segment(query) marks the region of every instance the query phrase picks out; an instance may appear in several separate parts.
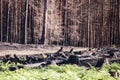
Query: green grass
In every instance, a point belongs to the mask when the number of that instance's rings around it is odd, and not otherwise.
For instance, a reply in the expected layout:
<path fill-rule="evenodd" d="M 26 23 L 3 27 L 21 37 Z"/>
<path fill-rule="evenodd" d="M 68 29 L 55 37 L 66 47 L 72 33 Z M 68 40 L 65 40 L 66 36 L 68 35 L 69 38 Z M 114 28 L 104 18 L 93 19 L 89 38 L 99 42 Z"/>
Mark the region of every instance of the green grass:
<path fill-rule="evenodd" d="M 110 65 L 111 66 L 104 66 L 100 69 L 95 69 L 93 66 L 91 69 L 87 69 L 83 67 L 80 67 L 76 65 L 67 65 L 57 66 L 53 65 L 43 68 L 35 68 L 33 69 L 29 68 L 21 69 L 14 71 L 10 71 L 8 70 L 8 66 L 11 66 L 11 64 L 5 64 L 1 63 L 0 66 L 0 80 L 120 80 L 120 77 L 119 76 L 115 78 L 110 75 L 109 71 L 115 71 L 119 73 L 120 73 L 120 64 L 115 63 Z M 12 65 L 14 65 L 13 63 Z"/>

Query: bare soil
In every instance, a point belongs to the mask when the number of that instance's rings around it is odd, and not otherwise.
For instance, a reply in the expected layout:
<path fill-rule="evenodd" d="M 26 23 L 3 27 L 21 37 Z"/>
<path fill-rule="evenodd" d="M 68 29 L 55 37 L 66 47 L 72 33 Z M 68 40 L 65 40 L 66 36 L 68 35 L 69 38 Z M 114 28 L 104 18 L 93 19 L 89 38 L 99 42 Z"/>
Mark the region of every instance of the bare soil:
<path fill-rule="evenodd" d="M 13 55 L 13 54 L 22 55 L 30 55 L 34 54 L 49 53 L 53 53 L 57 52 L 60 48 L 62 46 L 50 45 L 42 45 L 28 44 L 27 45 L 14 43 L 13 44 L 7 43 L 0 43 L 0 56 L 3 56 L 8 54 Z M 66 46 L 64 46 L 64 51 L 68 51 L 72 48 L 74 48 L 74 51 L 78 51 L 87 50 L 87 48 L 77 47 L 68 46 L 70 47 Z"/>

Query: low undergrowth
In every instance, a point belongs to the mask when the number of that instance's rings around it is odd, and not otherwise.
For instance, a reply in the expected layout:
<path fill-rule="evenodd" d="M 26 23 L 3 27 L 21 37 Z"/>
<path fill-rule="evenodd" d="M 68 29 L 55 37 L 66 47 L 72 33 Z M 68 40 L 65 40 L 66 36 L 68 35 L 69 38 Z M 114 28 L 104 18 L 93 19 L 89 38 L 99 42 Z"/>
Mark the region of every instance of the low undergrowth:
<path fill-rule="evenodd" d="M 98 69 L 97 69 L 93 67 L 92 67 L 89 69 L 88 69 L 84 67 L 80 67 L 76 65 L 63 65 L 61 66 L 51 65 L 47 67 L 41 68 L 28 68 L 20 69 L 13 71 L 9 71 L 8 68 L 9 66 L 13 66 L 16 64 L 12 64 L 6 63 L 7 64 L 1 63 L 0 64 L 0 80 L 120 80 L 120 75 L 119 77 L 120 71 L 120 64 L 114 63 L 108 66 L 104 65 L 102 68 Z"/>

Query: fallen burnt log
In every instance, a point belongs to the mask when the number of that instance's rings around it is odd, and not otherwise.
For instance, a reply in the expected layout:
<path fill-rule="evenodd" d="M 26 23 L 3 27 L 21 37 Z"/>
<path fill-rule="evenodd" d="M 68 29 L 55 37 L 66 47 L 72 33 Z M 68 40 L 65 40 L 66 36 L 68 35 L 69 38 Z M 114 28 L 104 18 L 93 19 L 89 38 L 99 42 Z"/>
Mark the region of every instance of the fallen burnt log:
<path fill-rule="evenodd" d="M 99 57 L 95 57 L 87 56 L 83 56 L 79 57 L 81 56 L 71 55 L 68 59 L 64 58 L 53 60 L 46 61 L 38 63 L 32 64 L 28 64 L 24 66 L 31 67 L 44 67 L 50 65 L 55 65 L 70 64 L 75 64 L 81 66 L 90 67 L 91 65 L 95 67 L 100 67 L 105 63 L 106 63 L 105 59 L 107 58 Z M 113 59 L 108 58 L 108 61 L 111 62 L 120 62 L 120 59 L 118 58 L 111 58 Z"/>
<path fill-rule="evenodd" d="M 40 63 L 29 64 L 23 65 L 26 67 L 44 67 L 50 65 L 58 65 L 67 63 L 67 60 L 63 59 L 59 60 L 55 60 L 49 61 L 40 62 Z"/>
<path fill-rule="evenodd" d="M 80 66 L 90 67 L 90 65 L 97 67 L 101 67 L 105 62 L 106 64 L 105 60 L 108 59 L 110 63 L 111 62 L 116 62 L 120 63 L 120 58 L 119 57 L 115 58 L 117 57 L 112 57 L 111 59 L 111 56 L 104 54 L 106 55 L 101 56 L 97 55 L 96 56 L 90 55 L 83 55 L 85 56 L 79 55 L 71 55 L 67 58 L 62 56 L 61 55 L 57 56 L 54 57 L 54 55 L 50 55 L 49 58 L 48 58 L 43 62 L 41 62 L 33 64 L 28 64 L 28 66 L 37 67 L 41 66 L 42 67 L 49 65 L 54 63 L 54 64 L 58 65 L 65 64 L 76 64 Z M 54 58 L 51 58 L 52 57 Z"/>
<path fill-rule="evenodd" d="M 55 65 L 70 64 L 75 64 L 81 66 L 90 67 L 91 65 L 97 67 L 101 67 L 105 62 L 106 64 L 105 60 L 106 58 L 99 57 L 99 58 L 92 57 L 88 56 L 84 56 L 83 58 L 83 56 L 79 56 L 71 55 L 68 59 L 62 58 L 61 58 L 54 60 L 48 60 L 41 62 L 38 63 L 24 64 L 24 67 L 32 67 L 30 68 L 38 67 L 45 67 L 49 65 Z M 115 62 L 119 61 L 120 63 L 120 59 L 118 57 L 117 59 L 115 58 L 109 59 L 108 57 L 109 62 Z"/>
<path fill-rule="evenodd" d="M 64 51 L 62 46 L 56 53 L 45 53 L 41 54 L 27 55 L 22 56 L 20 55 L 13 55 L 12 57 L 9 55 L 7 55 L 3 58 L 2 59 L 3 62 L 7 62 L 8 61 L 18 63 L 20 63 L 26 66 L 33 67 L 42 67 L 52 64 L 56 65 L 69 64 L 76 64 L 80 66 L 83 66 L 90 67 L 90 65 L 97 67 L 101 67 L 105 62 L 106 58 L 110 59 L 107 61 L 112 62 L 116 62 L 120 63 L 120 58 L 119 60 L 120 55 L 119 52 L 120 54 L 119 50 L 108 49 L 103 51 L 104 50 L 100 50 L 94 51 L 91 49 L 90 49 L 86 51 L 73 51 L 73 47 L 70 51 Z"/>
<path fill-rule="evenodd" d="M 76 64 L 80 66 L 84 66 L 89 67 L 91 63 L 92 66 L 94 66 L 98 63 L 97 62 L 100 58 L 93 57 L 89 56 L 81 56 L 75 55 L 71 55 L 68 60 L 68 63 L 71 64 Z"/>
<path fill-rule="evenodd" d="M 44 55 L 42 54 L 27 55 L 19 55 L 13 54 L 15 55 L 6 55 L 0 58 L 1 61 L 4 62 L 9 62 L 7 61 L 11 62 L 23 64 L 27 64 L 34 63 L 41 62 L 46 60 L 47 56 L 45 53 Z"/>
<path fill-rule="evenodd" d="M 69 64 L 76 64 L 80 66 L 84 66 L 89 67 L 91 65 L 97 67 L 101 67 L 104 63 L 108 63 L 113 62 L 111 63 L 115 62 L 120 63 L 120 58 L 118 57 L 119 58 L 113 57 L 114 58 L 109 57 L 105 57 L 93 56 L 83 56 L 75 55 L 71 55 L 68 60 Z M 109 62 L 104 61 L 106 60 L 107 58 Z"/>

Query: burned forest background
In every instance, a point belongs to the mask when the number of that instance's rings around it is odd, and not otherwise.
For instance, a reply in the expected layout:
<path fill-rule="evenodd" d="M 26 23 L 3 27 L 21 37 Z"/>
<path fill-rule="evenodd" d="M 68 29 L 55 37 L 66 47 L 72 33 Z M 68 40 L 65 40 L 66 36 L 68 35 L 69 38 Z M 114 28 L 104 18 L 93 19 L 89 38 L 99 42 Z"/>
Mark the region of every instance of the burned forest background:
<path fill-rule="evenodd" d="M 0 41 L 3 42 L 17 43 L 24 44 L 38 44 L 53 45 L 51 44 L 70 46 L 91 47 L 114 46 L 113 45 L 119 46 L 120 44 L 120 24 L 119 26 L 120 18 L 120 1 L 118 0 L 0 0 Z"/>

